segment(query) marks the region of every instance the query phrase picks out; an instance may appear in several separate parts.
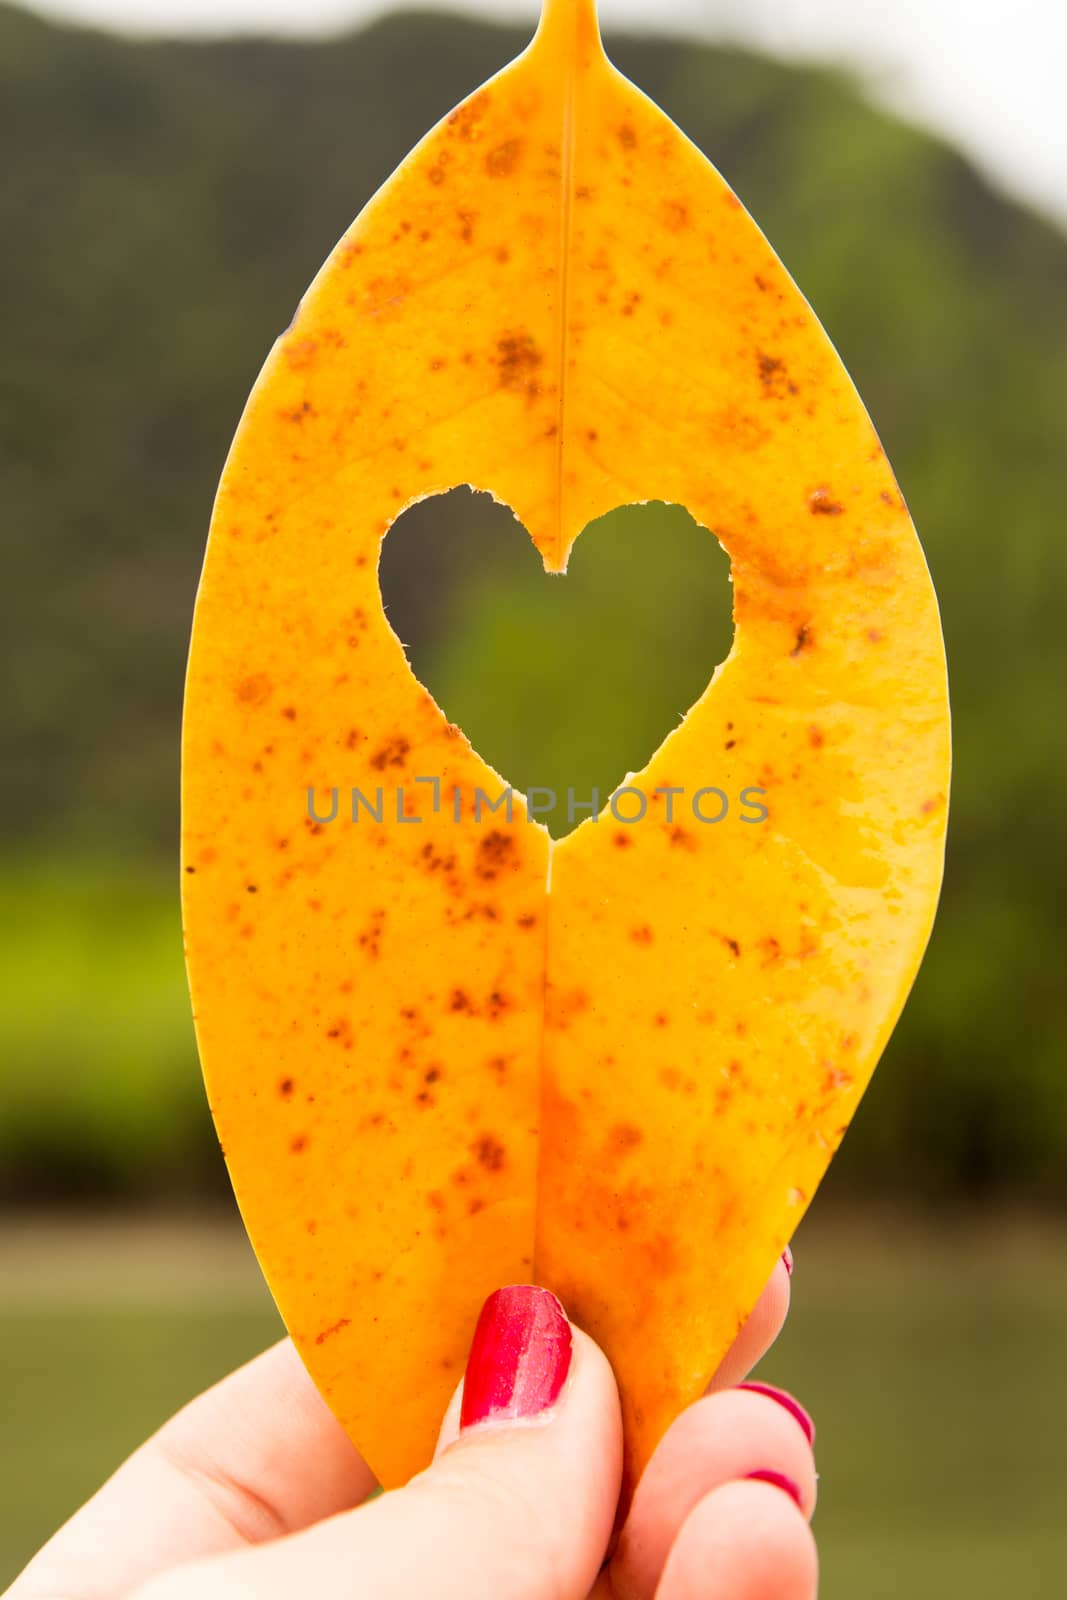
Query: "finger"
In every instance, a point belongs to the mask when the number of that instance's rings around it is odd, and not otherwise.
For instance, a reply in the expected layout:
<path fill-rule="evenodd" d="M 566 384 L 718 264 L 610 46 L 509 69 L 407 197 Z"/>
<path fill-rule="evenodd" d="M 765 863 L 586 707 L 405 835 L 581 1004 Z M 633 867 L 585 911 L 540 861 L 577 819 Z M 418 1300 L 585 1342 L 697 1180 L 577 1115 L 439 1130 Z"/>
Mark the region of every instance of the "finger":
<path fill-rule="evenodd" d="M 732 1387 L 743 1379 L 772 1346 L 782 1329 L 789 1310 L 792 1257 L 783 1255 L 744 1326 L 708 1386 L 708 1392 Z"/>
<path fill-rule="evenodd" d="M 482 1315 L 465 1378 L 459 1434 L 451 1441 L 442 1429 L 442 1448 L 431 1466 L 408 1484 L 360 1509 L 268 1546 L 183 1568 L 137 1592 L 136 1600 L 292 1600 L 293 1595 L 312 1594 L 319 1600 L 349 1600 L 358 1594 L 388 1600 L 586 1600 L 609 1540 L 621 1480 L 621 1421 L 615 1379 L 598 1346 L 567 1322 L 553 1295 L 522 1285 L 491 1297 Z"/>
<path fill-rule="evenodd" d="M 122 1594 L 178 1562 L 244 1546 L 293 1531 L 363 1501 L 376 1484 L 373 1475 L 320 1398 L 289 1340 L 285 1339 L 190 1403 L 129 1458 L 95 1496 L 51 1539 L 9 1591 L 6 1600 L 61 1594 L 65 1600 L 97 1600 L 101 1594 Z"/>
<path fill-rule="evenodd" d="M 733 1482 L 716 1489 L 699 1502 L 686 1519 L 669 1556 L 654 1600 L 815 1600 L 818 1581 L 817 1553 L 811 1530 L 790 1497 L 777 1488 L 758 1482 Z"/>
<path fill-rule="evenodd" d="M 762 1386 L 720 1392 L 695 1402 L 670 1426 L 638 1484 L 634 1501 L 608 1573 L 616 1600 L 652 1600 L 671 1550 L 689 1516 L 708 1493 L 731 1481 L 749 1479 L 753 1474 L 768 1475 L 794 1489 L 804 1515 L 810 1517 L 816 1502 L 816 1479 L 812 1449 L 815 1428 L 803 1408 L 787 1393 Z"/>

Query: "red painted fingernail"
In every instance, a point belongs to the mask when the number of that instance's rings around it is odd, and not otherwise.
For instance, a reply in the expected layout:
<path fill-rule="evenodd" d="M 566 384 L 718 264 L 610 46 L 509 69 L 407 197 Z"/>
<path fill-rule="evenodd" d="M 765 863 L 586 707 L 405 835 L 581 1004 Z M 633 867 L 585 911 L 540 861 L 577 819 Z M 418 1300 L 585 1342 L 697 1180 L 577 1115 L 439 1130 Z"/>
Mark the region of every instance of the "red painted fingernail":
<path fill-rule="evenodd" d="M 506 1420 L 533 1417 L 551 1407 L 558 1398 L 570 1367 L 572 1352 L 572 1331 L 559 1300 L 547 1290 L 534 1285 L 511 1285 L 491 1293 L 480 1313 L 467 1363 L 460 1421 L 461 1429 L 488 1419 Z"/>
<path fill-rule="evenodd" d="M 794 1265 L 794 1261 L 791 1249 L 787 1246 L 782 1255 L 782 1259 L 789 1277 L 793 1276 Z"/>
<path fill-rule="evenodd" d="M 768 1469 L 751 1472 L 746 1475 L 747 1480 L 764 1482 L 781 1489 L 789 1495 L 802 1510 L 801 1492 L 797 1484 L 786 1475 L 774 1470 Z"/>
<path fill-rule="evenodd" d="M 804 1408 L 792 1395 L 774 1386 L 756 1381 L 741 1383 L 738 1388 L 763 1395 L 773 1400 L 787 1410 L 795 1419 L 802 1429 L 810 1446 L 815 1444 L 815 1426 L 812 1418 Z"/>

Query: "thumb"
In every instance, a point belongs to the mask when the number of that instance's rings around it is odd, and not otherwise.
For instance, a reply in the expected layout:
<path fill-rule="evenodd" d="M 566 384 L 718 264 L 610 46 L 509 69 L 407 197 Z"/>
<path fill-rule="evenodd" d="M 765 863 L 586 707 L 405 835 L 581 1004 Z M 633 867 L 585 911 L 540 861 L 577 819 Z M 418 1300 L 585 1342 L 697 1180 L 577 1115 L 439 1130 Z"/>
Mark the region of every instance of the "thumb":
<path fill-rule="evenodd" d="M 497 1290 L 485 1304 L 477 1325 L 464 1380 L 445 1416 L 434 1462 L 406 1486 L 308 1530 L 253 1550 L 180 1569 L 137 1592 L 140 1600 L 286 1600 L 305 1592 L 329 1600 L 368 1594 L 383 1600 L 587 1600 L 607 1550 L 620 1487 L 622 1430 L 617 1390 L 609 1364 L 595 1342 L 569 1323 L 556 1297 L 538 1286 L 518 1285 Z"/>
<path fill-rule="evenodd" d="M 476 1328 L 463 1381 L 453 1397 L 441 1429 L 434 1464 L 407 1487 L 463 1507 L 455 1523 L 455 1538 L 481 1582 L 457 1574 L 454 1593 L 468 1597 L 485 1595 L 495 1600 L 586 1600 L 606 1553 L 616 1511 L 621 1479 L 622 1427 L 616 1382 L 606 1358 L 591 1338 L 569 1323 L 558 1299 L 543 1287 L 516 1285 L 497 1290 L 485 1303 Z M 452 1599 L 453 1587 L 441 1586 L 439 1593 Z"/>

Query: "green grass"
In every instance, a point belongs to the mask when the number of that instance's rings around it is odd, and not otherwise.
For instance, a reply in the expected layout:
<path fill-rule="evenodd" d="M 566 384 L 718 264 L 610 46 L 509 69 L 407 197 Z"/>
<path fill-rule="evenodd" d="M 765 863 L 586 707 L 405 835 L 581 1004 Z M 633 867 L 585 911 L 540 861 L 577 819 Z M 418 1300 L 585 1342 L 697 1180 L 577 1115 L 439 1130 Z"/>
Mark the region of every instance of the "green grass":
<path fill-rule="evenodd" d="M 5 999 L 0 1037 L 0 1187 L 8 1194 L 79 1193 L 194 1192 L 208 1167 L 213 1141 L 200 1077 L 183 961 L 177 866 L 170 875 L 132 861 L 91 861 L 55 856 L 3 862 L 0 871 L 0 964 L 5 974 Z"/>
<path fill-rule="evenodd" d="M 13 1379 L 5 1395 L 4 1458 L 0 1473 L 0 1584 L 11 1580 L 32 1553 L 148 1433 L 189 1398 L 276 1337 L 276 1324 L 267 1310 L 193 1307 L 158 1310 L 146 1308 L 16 1311 L 0 1317 L 0 1361 Z"/>
<path fill-rule="evenodd" d="M 821 1499 L 816 1520 L 823 1560 L 822 1600 L 999 1600 L 1056 1593 L 1063 1563 L 1061 1442 L 1067 1429 L 1067 1391 L 1059 1372 L 1067 1333 L 1067 1237 L 1034 1224 L 922 1228 L 890 1218 L 879 1226 L 805 1228 L 797 1245 L 794 1310 L 786 1336 L 764 1364 L 763 1375 L 794 1389 L 817 1417 Z M 5 1419 L 0 1480 L 0 1584 L 9 1580 L 34 1549 L 153 1427 L 188 1397 L 277 1336 L 277 1319 L 241 1241 L 218 1240 L 217 1230 L 152 1230 L 150 1224 L 129 1243 L 127 1230 L 102 1228 L 64 1238 L 62 1230 L 25 1231 L 17 1247 L 0 1234 L 0 1267 L 6 1290 L 0 1327 Z"/>
<path fill-rule="evenodd" d="M 823 1555 L 823 1600 L 938 1600 L 948 1595 L 987 1600 L 1055 1594 L 1061 1584 L 1064 1553 L 1061 1453 L 1067 1421 L 1067 1394 L 1060 1371 L 1067 1330 L 1067 1253 L 1062 1232 L 1048 1240 L 1026 1228 L 950 1229 L 927 1238 L 909 1228 L 898 1240 L 891 1220 L 883 1237 L 863 1233 L 849 1240 L 815 1235 L 798 1255 L 795 1308 L 787 1334 L 765 1364 L 767 1375 L 799 1393 L 817 1418 L 821 1500 L 816 1523 Z"/>

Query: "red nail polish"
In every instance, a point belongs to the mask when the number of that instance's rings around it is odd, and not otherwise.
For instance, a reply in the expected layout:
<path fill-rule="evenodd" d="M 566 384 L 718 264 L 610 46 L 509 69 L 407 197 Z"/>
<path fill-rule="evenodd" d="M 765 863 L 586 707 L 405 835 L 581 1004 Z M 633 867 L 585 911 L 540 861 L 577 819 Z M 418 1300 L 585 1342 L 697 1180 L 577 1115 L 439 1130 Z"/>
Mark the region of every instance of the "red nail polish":
<path fill-rule="evenodd" d="M 787 1246 L 782 1255 L 782 1260 L 785 1266 L 788 1276 L 792 1278 L 794 1267 L 794 1261 L 791 1249 Z"/>
<path fill-rule="evenodd" d="M 741 1383 L 738 1387 L 743 1390 L 763 1395 L 779 1404 L 791 1414 L 802 1429 L 809 1444 L 814 1446 L 815 1434 L 815 1425 L 810 1415 L 794 1397 L 785 1391 L 768 1384 L 755 1381 Z"/>
<path fill-rule="evenodd" d="M 467 1363 L 460 1420 L 461 1429 L 485 1420 L 529 1418 L 547 1410 L 558 1398 L 570 1367 L 572 1352 L 572 1329 L 557 1298 L 545 1289 L 531 1285 L 511 1285 L 491 1293 L 480 1313 Z"/>
<path fill-rule="evenodd" d="M 786 1475 L 774 1470 L 768 1469 L 751 1472 L 745 1476 L 747 1480 L 764 1482 L 780 1489 L 789 1494 L 796 1504 L 802 1509 L 801 1493 L 797 1484 Z"/>

